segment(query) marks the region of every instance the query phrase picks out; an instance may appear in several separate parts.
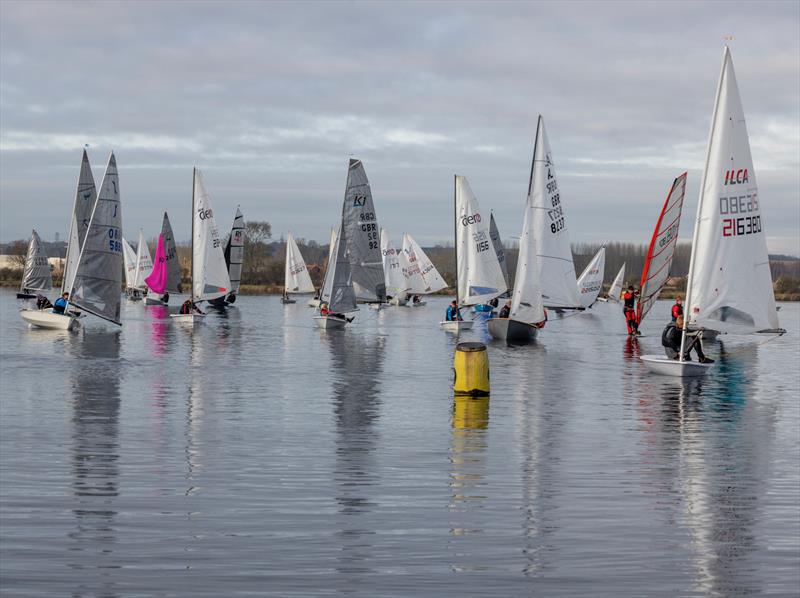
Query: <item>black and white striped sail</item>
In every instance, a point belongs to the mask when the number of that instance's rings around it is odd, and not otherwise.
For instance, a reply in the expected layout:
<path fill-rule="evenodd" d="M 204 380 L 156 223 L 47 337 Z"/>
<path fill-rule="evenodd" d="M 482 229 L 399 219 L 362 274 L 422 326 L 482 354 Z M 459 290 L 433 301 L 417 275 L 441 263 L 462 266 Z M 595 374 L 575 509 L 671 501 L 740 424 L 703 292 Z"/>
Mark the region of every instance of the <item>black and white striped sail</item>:
<path fill-rule="evenodd" d="M 546 307 L 573 309 L 582 307 L 578 292 L 576 276 L 563 206 L 550 147 L 543 119 L 539 116 L 528 195 L 531 199 L 533 220 L 532 227 L 536 248 L 541 290 Z"/>
<path fill-rule="evenodd" d="M 173 232 L 168 216 L 167 212 L 164 212 L 161 233 L 164 243 L 168 277 L 167 281 L 166 292 L 171 293 L 178 293 L 182 292 L 182 273 Z"/>
<path fill-rule="evenodd" d="M 457 254 L 458 301 L 460 305 L 474 305 L 486 302 L 503 293 L 508 289 L 490 237 L 489 222 L 481 212 L 478 202 L 465 176 L 455 175 L 455 219 Z"/>
<path fill-rule="evenodd" d="M 507 289 L 510 289 L 508 274 L 506 256 L 500 235 L 492 212 L 490 214 L 490 235 L 500 267 L 504 277 Z"/>
<path fill-rule="evenodd" d="M 244 256 L 244 243 L 245 223 L 239 207 L 237 207 L 236 213 L 232 229 L 225 248 L 224 255 L 228 268 L 231 287 L 231 292 L 238 293 L 240 287 Z"/>
<path fill-rule="evenodd" d="M 640 287 L 640 297 L 637 306 L 637 319 L 640 324 L 655 303 L 669 276 L 675 250 L 678 241 L 680 220 L 685 193 L 687 173 L 683 174 L 675 179 L 666 198 L 652 237 L 644 265 Z"/>
<path fill-rule="evenodd" d="M 285 275 L 284 288 L 286 293 L 312 293 L 316 290 L 311 279 L 304 260 L 295 240 L 290 231 L 287 236 L 286 247 Z"/>
<path fill-rule="evenodd" d="M 89 223 L 97 198 L 96 188 L 86 149 L 83 153 L 70 226 L 67 251 L 62 282 L 62 293 L 68 290 L 70 282 L 74 279 L 77 262 L 87 234 Z"/>
<path fill-rule="evenodd" d="M 717 90 L 705 166 L 696 217 L 687 299 L 687 310 L 694 325 L 723 332 L 744 334 L 779 328 L 762 215 L 763 198 L 759 196 L 742 105 L 729 49 L 725 47 L 722 67 Z"/>
<path fill-rule="evenodd" d="M 358 299 L 364 301 L 385 301 L 386 290 L 382 256 L 380 246 L 380 234 L 369 183 L 362 162 L 352 158 L 349 162 L 348 174 L 342 214 L 342 237 L 347 238 L 346 253 L 349 259 L 352 273 L 352 282 Z"/>
<path fill-rule="evenodd" d="M 52 287 L 52 279 L 50 267 L 44 245 L 36 231 L 32 229 L 32 233 L 28 248 L 21 286 L 21 291 L 44 290 L 50 290 Z"/>
<path fill-rule="evenodd" d="M 123 267 L 122 240 L 122 216 L 116 160 L 112 151 L 95 205 L 91 215 L 85 241 L 82 248 L 70 292 L 70 301 L 87 312 L 120 325 L 121 285 Z"/>
<path fill-rule="evenodd" d="M 140 229 L 137 248 L 136 259 L 136 265 L 134 282 L 133 287 L 138 290 L 146 290 L 146 285 L 144 280 L 151 272 L 153 268 L 153 264 L 151 255 L 143 234 L 143 230 Z"/>
<path fill-rule="evenodd" d="M 596 301 L 602 286 L 604 276 L 605 258 L 605 245 L 598 251 L 586 267 L 577 280 L 581 303 L 584 308 L 590 308 Z"/>
<path fill-rule="evenodd" d="M 209 196 L 205 189 L 201 172 L 195 168 L 194 173 L 193 196 L 193 242 L 192 279 L 193 289 L 192 296 L 194 301 L 208 300 L 223 296 L 230 291 L 231 285 L 220 238 Z"/>

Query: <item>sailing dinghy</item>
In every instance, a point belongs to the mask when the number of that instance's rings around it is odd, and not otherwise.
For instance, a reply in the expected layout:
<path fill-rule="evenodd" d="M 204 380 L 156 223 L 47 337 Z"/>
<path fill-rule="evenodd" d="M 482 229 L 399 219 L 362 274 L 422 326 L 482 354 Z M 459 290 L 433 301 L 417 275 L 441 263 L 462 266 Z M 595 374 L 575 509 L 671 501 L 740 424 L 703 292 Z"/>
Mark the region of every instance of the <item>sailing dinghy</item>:
<path fill-rule="evenodd" d="M 123 260 L 125 271 L 125 293 L 129 300 L 137 300 L 141 298 L 134 295 L 134 286 L 136 275 L 136 253 L 124 237 L 122 238 Z"/>
<path fill-rule="evenodd" d="M 228 271 L 230 282 L 230 290 L 227 296 L 210 300 L 209 305 L 216 308 L 224 308 L 235 303 L 240 287 L 242 270 L 243 266 L 245 225 L 244 219 L 239 207 L 237 206 L 234 222 L 225 247 L 224 256 Z"/>
<path fill-rule="evenodd" d="M 215 222 L 209 195 L 205 190 L 201 172 L 194 167 L 193 172 L 192 212 L 192 248 L 191 269 L 192 275 L 191 298 L 192 305 L 200 301 L 206 301 L 224 296 L 230 291 L 230 281 L 217 226 Z M 201 322 L 205 315 L 201 313 L 191 313 L 187 314 L 170 314 L 170 317 L 181 323 L 193 324 Z"/>
<path fill-rule="evenodd" d="M 582 306 L 587 309 L 591 307 L 597 300 L 603 283 L 605 262 L 605 246 L 602 246 L 582 272 L 578 279 L 578 288 Z"/>
<path fill-rule="evenodd" d="M 544 125 L 541 115 L 538 121 L 522 230 L 510 313 L 508 318 L 492 318 L 487 321 L 487 329 L 492 337 L 501 340 L 523 342 L 535 339 L 546 318 L 541 283 L 541 269 L 539 263 L 540 248 L 548 242 L 537 237 L 544 235 L 555 235 L 560 233 L 561 229 L 544 229 L 540 212 L 544 211 L 540 206 L 546 205 L 558 206 L 558 185 L 548 185 L 549 181 L 555 182 L 551 158 L 544 131 Z M 577 297 L 577 286 L 574 290 Z"/>
<path fill-rule="evenodd" d="M 337 233 L 336 229 L 332 228 L 330 237 L 328 257 L 327 257 L 325 273 L 323 279 L 323 285 L 313 298 L 309 299 L 306 306 L 313 308 L 319 308 L 322 300 L 320 299 L 325 278 L 335 259 L 335 246 L 337 237 Z"/>
<path fill-rule="evenodd" d="M 17 294 L 17 299 L 35 299 L 37 295 L 33 291 L 38 291 L 49 292 L 52 288 L 52 278 L 50 267 L 44 245 L 34 228 L 28 247 L 20 290 Z"/>
<path fill-rule="evenodd" d="M 407 305 L 414 307 L 420 307 L 425 305 L 426 301 L 419 298 L 419 296 L 435 293 L 449 287 L 428 256 L 410 234 L 404 233 L 403 237 L 402 250 L 400 256 L 401 264 L 408 289 L 405 294 L 405 298 L 411 297 L 411 301 L 407 301 Z"/>
<path fill-rule="evenodd" d="M 118 179 L 115 156 L 111 153 L 101 188 L 89 217 L 79 255 L 70 263 L 69 276 L 65 281 L 65 292 L 69 292 L 69 303 L 86 312 L 116 324 L 120 325 L 122 265 L 122 223 Z M 19 313 L 28 324 L 44 328 L 67 330 L 71 328 L 77 316 L 74 312 L 69 312 L 69 304 L 64 314 L 54 313 L 52 309 L 40 310 L 24 310 Z M 69 246 L 79 243 L 80 226 L 73 215 Z M 89 165 L 84 151 L 84 165 Z M 79 193 L 82 184 L 79 180 Z"/>
<path fill-rule="evenodd" d="M 349 260 L 346 255 L 346 231 L 343 227 L 337 236 L 331 249 L 333 259 L 329 262 L 320 296 L 320 303 L 327 303 L 329 312 L 343 315 L 357 310 L 356 298 L 353 286 Z M 316 314 L 314 318 L 315 326 L 322 329 L 343 329 L 348 322 L 347 318 L 339 316 Z"/>
<path fill-rule="evenodd" d="M 169 293 L 182 293 L 182 275 L 173 233 L 167 212 L 164 212 L 161 233 L 159 237 L 152 273 L 144 280 L 151 292 L 145 299 L 145 305 L 167 305 L 169 300 Z"/>
<path fill-rule="evenodd" d="M 304 260 L 297 244 L 291 232 L 287 234 L 286 249 L 284 293 L 280 301 L 285 304 L 293 303 L 297 302 L 288 295 L 292 294 L 314 293 L 315 288 L 312 282 Z"/>
<path fill-rule="evenodd" d="M 650 243 L 643 270 L 640 286 L 640 294 L 637 306 L 637 320 L 639 327 L 644 318 L 653 306 L 669 277 L 670 270 L 678 240 L 680 220 L 685 193 L 687 172 L 685 172 L 674 180 L 663 206 Z"/>
<path fill-rule="evenodd" d="M 148 247 L 145 241 L 142 229 L 140 229 L 136 255 L 136 264 L 133 284 L 132 287 L 133 299 L 141 300 L 147 292 L 147 287 L 145 283 L 145 279 L 153 269 L 153 264 L 151 255 Z"/>
<path fill-rule="evenodd" d="M 680 377 L 704 375 L 713 365 L 683 359 L 687 341 L 686 328 L 709 329 L 731 334 L 786 333 L 779 327 L 761 211 L 762 201 L 758 193 L 743 110 L 729 48 L 725 46 L 717 89 L 694 229 L 685 305 L 688 322 L 684 328 L 678 359 L 673 360 L 661 355 L 643 355 L 639 358 L 652 373 Z"/>
<path fill-rule="evenodd" d="M 482 216 L 478 202 L 465 176 L 454 175 L 454 213 L 456 268 L 456 301 L 459 308 L 485 303 L 507 291 L 504 277 L 491 240 L 488 219 Z M 449 333 L 473 328 L 474 321 L 455 320 L 451 321 L 446 320 L 440 322 L 441 327 Z"/>
<path fill-rule="evenodd" d="M 386 229 L 382 228 L 380 236 L 387 298 L 392 298 L 388 301 L 394 305 L 405 305 L 407 302 L 407 292 L 409 288 L 401 261 L 401 253 L 396 250 L 390 239 Z"/>
<path fill-rule="evenodd" d="M 606 302 L 610 301 L 615 302 L 619 302 L 621 297 L 624 280 L 626 266 L 624 262 L 623 264 L 615 277 L 610 287 L 606 297 L 599 297 L 598 301 Z"/>

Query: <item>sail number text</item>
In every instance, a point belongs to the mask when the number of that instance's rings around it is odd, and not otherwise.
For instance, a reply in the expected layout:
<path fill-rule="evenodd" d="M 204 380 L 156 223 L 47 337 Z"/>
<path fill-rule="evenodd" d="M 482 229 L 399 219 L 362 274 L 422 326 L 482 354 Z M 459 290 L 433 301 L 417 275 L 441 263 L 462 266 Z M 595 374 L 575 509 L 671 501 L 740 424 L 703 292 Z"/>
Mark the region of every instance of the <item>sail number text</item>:
<path fill-rule="evenodd" d="M 361 231 L 365 233 L 368 241 L 368 249 L 380 249 L 379 234 L 375 220 L 376 220 L 374 212 L 362 212 L 359 216 L 359 220 L 362 222 L 361 227 Z"/>
<path fill-rule="evenodd" d="M 762 229 L 760 215 L 751 215 L 735 218 L 722 218 L 722 237 L 738 236 L 761 233 Z M 725 197 L 719 197 L 719 213 L 724 216 L 749 213 L 758 212 L 759 208 L 758 198 L 756 193 L 746 195 Z"/>
<path fill-rule="evenodd" d="M 760 233 L 762 229 L 761 226 L 760 216 L 748 216 L 734 219 L 722 219 L 723 227 L 722 233 L 724 237 L 733 236 L 737 236 Z"/>
<path fill-rule="evenodd" d="M 551 233 L 556 234 L 565 228 L 565 223 L 563 213 L 563 208 L 560 204 L 560 193 L 558 192 L 557 181 L 548 167 L 548 181 L 546 184 L 546 188 L 552 208 L 547 210 L 551 223 L 550 225 Z"/>
<path fill-rule="evenodd" d="M 122 247 L 120 239 L 121 235 L 119 229 L 115 228 L 109 228 L 108 232 L 109 242 L 109 250 L 113 252 L 122 252 Z"/>
<path fill-rule="evenodd" d="M 476 249 L 478 253 L 489 250 L 489 246 L 490 240 L 485 231 L 479 231 L 472 234 L 476 245 Z"/>

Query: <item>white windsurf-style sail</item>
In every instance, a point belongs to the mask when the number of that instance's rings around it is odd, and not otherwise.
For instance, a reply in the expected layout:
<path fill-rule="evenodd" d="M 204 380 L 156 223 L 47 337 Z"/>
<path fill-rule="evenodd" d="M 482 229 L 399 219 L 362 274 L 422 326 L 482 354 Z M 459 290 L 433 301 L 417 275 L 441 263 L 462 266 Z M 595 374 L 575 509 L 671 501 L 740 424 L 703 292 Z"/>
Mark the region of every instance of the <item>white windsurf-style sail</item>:
<path fill-rule="evenodd" d="M 506 290 L 510 289 L 506 257 L 501 238 L 492 212 L 490 214 L 490 235 L 495 252 L 503 274 L 506 285 Z"/>
<path fill-rule="evenodd" d="M 464 176 L 455 175 L 455 226 L 456 230 L 458 294 L 459 305 L 469 306 L 484 303 L 506 291 L 505 280 L 490 237 L 489 222 L 482 214 L 477 200 Z"/>
<path fill-rule="evenodd" d="M 342 237 L 347 238 L 346 254 L 350 261 L 353 286 L 359 300 L 370 302 L 384 302 L 386 295 L 385 279 L 380 244 L 380 234 L 369 183 L 362 162 L 356 159 L 350 159 L 342 215 Z"/>
<path fill-rule="evenodd" d="M 34 229 L 31 236 L 25 262 L 23 276 L 20 288 L 21 292 L 40 290 L 50 290 L 52 287 L 52 277 L 48 260 L 44 244 L 38 234 Z"/>
<path fill-rule="evenodd" d="M 138 290 L 146 290 L 146 285 L 144 280 L 151 272 L 153 268 L 153 264 L 151 255 L 143 234 L 143 232 L 140 228 L 136 257 L 136 266 L 134 282 L 132 286 Z"/>
<path fill-rule="evenodd" d="M 386 230 L 382 228 L 380 237 L 381 239 L 381 250 L 383 258 L 383 264 L 386 280 L 385 279 L 387 296 L 395 297 L 402 297 L 409 289 L 403 270 L 400 253 L 397 251 L 392 243 Z"/>
<path fill-rule="evenodd" d="M 230 281 L 217 226 L 214 217 L 209 196 L 205 189 L 200 171 L 195 168 L 193 175 L 193 232 L 192 255 L 192 301 L 208 300 L 223 296 L 230 291 Z"/>
<path fill-rule="evenodd" d="M 687 173 L 685 172 L 675 179 L 666 198 L 657 222 L 648 250 L 642 274 L 640 289 L 640 296 L 637 308 L 637 318 L 639 325 L 655 303 L 663 287 L 668 279 L 675 249 L 678 241 L 680 220 L 685 193 Z"/>
<path fill-rule="evenodd" d="M 415 264 L 422 281 L 421 288 L 418 288 L 419 282 L 416 278 L 413 278 L 414 287 L 410 292 L 414 294 L 428 294 L 437 292 L 449 286 L 438 271 L 428 256 L 415 240 L 410 235 L 406 233 L 403 239 L 403 252 L 406 256 L 410 264 Z M 414 276 L 414 266 L 412 265 L 409 269 Z"/>
<path fill-rule="evenodd" d="M 123 264 L 122 233 L 122 214 L 119 192 L 119 183 L 115 157 L 112 151 L 109 159 L 101 187 L 90 218 L 86 237 L 81 250 L 74 278 L 70 290 L 70 301 L 84 311 L 120 325 L 121 287 Z"/>
<path fill-rule="evenodd" d="M 726 46 L 716 97 L 705 168 L 696 218 L 686 304 L 692 325 L 729 333 L 748 333 L 779 328 L 761 209 L 763 199 L 759 196 L 742 105 L 729 49 Z"/>
<path fill-rule="evenodd" d="M 70 288 L 74 277 L 78 259 L 87 233 L 89 222 L 97 199 L 96 188 L 87 153 L 84 148 L 74 203 L 68 238 L 68 244 L 61 289 L 62 294 Z"/>
<path fill-rule="evenodd" d="M 541 114 L 538 120 L 532 171 L 529 187 L 529 194 L 532 198 L 534 208 L 532 229 L 537 247 L 537 263 L 539 270 L 539 278 L 545 306 L 563 309 L 582 309 L 577 284 L 573 260 L 560 191 L 557 180 L 551 150 Z"/>
<path fill-rule="evenodd" d="M 291 232 L 287 234 L 286 249 L 285 276 L 284 289 L 286 294 L 293 293 L 313 293 L 315 288 L 312 282 L 304 260 Z"/>
<path fill-rule="evenodd" d="M 626 266 L 624 262 L 613 281 L 609 289 L 607 297 L 609 301 L 619 302 L 621 299 L 622 290 L 624 281 Z"/>
<path fill-rule="evenodd" d="M 127 289 L 133 289 L 135 284 L 136 276 L 136 253 L 124 237 L 122 240 L 123 260 L 125 271 L 125 281 Z"/>
<path fill-rule="evenodd" d="M 603 246 L 595 255 L 578 278 L 578 287 L 581 303 L 584 308 L 589 308 L 594 304 L 601 290 L 604 276 L 605 258 L 605 246 Z"/>
<path fill-rule="evenodd" d="M 238 293 L 240 287 L 244 256 L 244 243 L 245 223 L 239 207 L 237 208 L 231 232 L 228 238 L 224 252 L 225 261 L 228 266 L 231 293 Z"/>

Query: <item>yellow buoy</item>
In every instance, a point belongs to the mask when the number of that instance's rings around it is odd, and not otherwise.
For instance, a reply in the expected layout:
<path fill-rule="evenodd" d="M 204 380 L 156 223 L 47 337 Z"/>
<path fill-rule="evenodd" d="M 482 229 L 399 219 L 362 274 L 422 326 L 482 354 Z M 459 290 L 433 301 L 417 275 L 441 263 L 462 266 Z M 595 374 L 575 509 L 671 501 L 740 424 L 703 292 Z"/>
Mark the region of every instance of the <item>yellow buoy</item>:
<path fill-rule="evenodd" d="M 488 353 L 484 344 L 479 342 L 462 342 L 457 345 L 454 357 L 454 394 L 458 396 L 489 396 L 490 385 L 489 380 L 489 368 Z"/>

